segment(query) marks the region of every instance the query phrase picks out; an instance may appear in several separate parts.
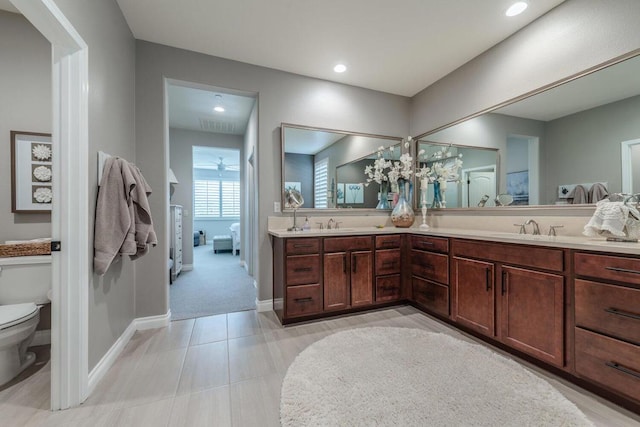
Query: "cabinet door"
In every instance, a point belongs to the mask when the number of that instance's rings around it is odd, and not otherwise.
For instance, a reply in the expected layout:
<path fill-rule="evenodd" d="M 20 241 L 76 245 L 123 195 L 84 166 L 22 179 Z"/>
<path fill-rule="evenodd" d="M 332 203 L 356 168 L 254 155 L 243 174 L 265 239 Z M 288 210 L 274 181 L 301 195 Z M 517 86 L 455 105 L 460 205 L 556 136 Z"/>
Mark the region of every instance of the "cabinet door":
<path fill-rule="evenodd" d="M 453 271 L 454 277 L 453 320 L 486 335 L 495 336 L 495 300 L 493 287 L 494 283 L 494 264 L 486 262 L 455 257 L 453 257 Z"/>
<path fill-rule="evenodd" d="M 503 266 L 501 277 L 501 340 L 507 345 L 530 354 L 539 359 L 560 367 L 563 366 L 563 337 L 564 278 L 562 276 L 513 267 Z"/>
<path fill-rule="evenodd" d="M 348 277 L 347 252 L 339 252 L 324 255 L 324 310 L 339 310 L 349 308 L 349 302 L 350 298 Z"/>
<path fill-rule="evenodd" d="M 371 251 L 351 252 L 351 305 L 354 307 L 373 304 L 373 255 Z"/>

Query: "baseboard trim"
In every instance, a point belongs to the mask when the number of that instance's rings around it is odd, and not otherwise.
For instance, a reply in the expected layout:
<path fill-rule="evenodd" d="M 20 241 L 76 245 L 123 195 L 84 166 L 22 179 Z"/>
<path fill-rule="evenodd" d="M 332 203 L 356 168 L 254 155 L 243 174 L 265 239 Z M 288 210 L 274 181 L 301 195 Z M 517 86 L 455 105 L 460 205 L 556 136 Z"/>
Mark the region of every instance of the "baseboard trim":
<path fill-rule="evenodd" d="M 120 355 L 136 331 L 165 327 L 169 325 L 171 317 L 170 309 L 166 314 L 162 315 L 139 318 L 134 319 L 125 330 L 108 351 L 90 372 L 88 378 L 88 396 L 92 393 L 99 382 L 104 377 Z"/>
<path fill-rule="evenodd" d="M 194 267 L 193 268 L 193 264 L 183 264 L 182 267 L 182 271 L 192 271 Z"/>
<path fill-rule="evenodd" d="M 158 328 L 165 327 L 169 325 L 171 320 L 171 312 L 170 310 L 165 314 L 156 316 L 152 316 L 141 318 L 135 318 L 135 324 L 136 330 L 145 330 Z"/>
<path fill-rule="evenodd" d="M 265 300 L 260 300 L 256 299 L 256 306 L 257 312 L 263 312 L 272 311 L 273 309 L 273 299 Z"/>
<path fill-rule="evenodd" d="M 123 333 L 116 341 L 102 358 L 90 372 L 88 378 L 88 391 L 87 395 L 91 395 L 97 385 L 108 372 L 122 352 L 127 343 L 129 342 L 136 330 L 136 318 L 129 325 Z"/>

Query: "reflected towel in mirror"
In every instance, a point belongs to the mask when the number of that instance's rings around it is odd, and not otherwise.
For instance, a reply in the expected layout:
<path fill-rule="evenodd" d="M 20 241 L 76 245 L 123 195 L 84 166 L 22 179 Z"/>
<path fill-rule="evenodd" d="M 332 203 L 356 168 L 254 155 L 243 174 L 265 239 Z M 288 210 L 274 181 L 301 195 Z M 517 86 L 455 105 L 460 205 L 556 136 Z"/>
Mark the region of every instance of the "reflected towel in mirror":
<path fill-rule="evenodd" d="M 596 209 L 592 217 L 584 228 L 583 234 L 587 236 L 594 236 L 608 234 L 619 237 L 623 237 L 638 238 L 640 227 L 640 212 L 634 207 L 622 202 L 612 202 L 608 199 L 604 199 L 596 204 Z"/>

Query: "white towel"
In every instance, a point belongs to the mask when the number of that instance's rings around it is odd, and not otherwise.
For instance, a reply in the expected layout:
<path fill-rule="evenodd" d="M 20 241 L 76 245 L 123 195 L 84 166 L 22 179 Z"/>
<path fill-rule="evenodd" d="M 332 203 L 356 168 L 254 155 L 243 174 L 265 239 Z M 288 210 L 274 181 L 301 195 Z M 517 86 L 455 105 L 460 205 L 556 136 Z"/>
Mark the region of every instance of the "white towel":
<path fill-rule="evenodd" d="M 607 198 L 596 204 L 596 210 L 584 229 L 583 234 L 587 236 L 593 236 L 609 233 L 614 236 L 623 237 L 637 238 L 640 230 L 640 221 L 638 221 L 640 214 L 636 208 L 621 202 L 610 202 Z"/>

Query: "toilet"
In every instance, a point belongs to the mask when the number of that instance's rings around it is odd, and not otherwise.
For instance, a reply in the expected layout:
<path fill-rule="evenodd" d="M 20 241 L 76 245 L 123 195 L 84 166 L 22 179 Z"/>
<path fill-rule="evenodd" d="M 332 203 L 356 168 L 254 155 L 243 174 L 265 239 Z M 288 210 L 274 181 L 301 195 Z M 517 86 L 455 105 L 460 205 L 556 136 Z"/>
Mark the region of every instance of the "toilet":
<path fill-rule="evenodd" d="M 0 386 L 12 380 L 35 361 L 35 355 L 26 350 L 33 340 L 39 320 L 40 306 L 49 302 L 48 294 L 51 288 L 51 256 L 47 255 L 36 256 L 0 258 Z"/>

